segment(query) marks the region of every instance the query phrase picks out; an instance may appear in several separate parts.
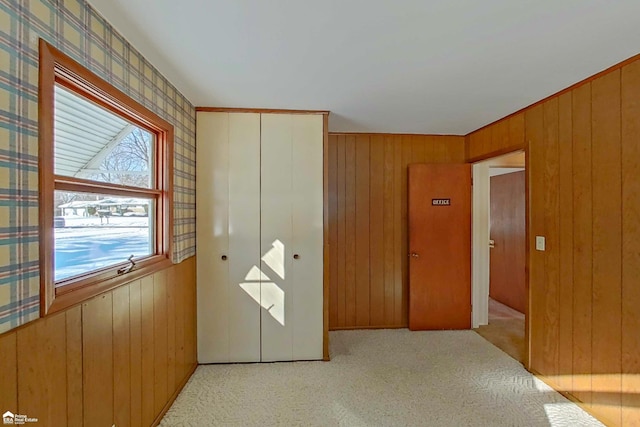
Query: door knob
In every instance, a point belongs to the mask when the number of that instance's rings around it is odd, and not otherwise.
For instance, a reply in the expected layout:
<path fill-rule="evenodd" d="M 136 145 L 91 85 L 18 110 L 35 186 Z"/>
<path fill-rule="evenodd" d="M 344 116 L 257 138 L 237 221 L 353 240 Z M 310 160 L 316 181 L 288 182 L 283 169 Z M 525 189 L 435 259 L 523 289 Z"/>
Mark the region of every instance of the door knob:
<path fill-rule="evenodd" d="M 495 248 L 495 241 L 493 240 L 489 240 L 489 248 Z"/>
<path fill-rule="evenodd" d="M 410 257 L 415 258 L 419 258 L 419 254 L 414 252 L 413 251 L 410 255 Z"/>
<path fill-rule="evenodd" d="M 226 255 L 222 255 L 221 258 L 223 261 L 227 260 L 227 256 Z"/>
<path fill-rule="evenodd" d="M 300 258 L 299 254 L 294 254 L 293 257 L 295 259 L 299 259 Z"/>

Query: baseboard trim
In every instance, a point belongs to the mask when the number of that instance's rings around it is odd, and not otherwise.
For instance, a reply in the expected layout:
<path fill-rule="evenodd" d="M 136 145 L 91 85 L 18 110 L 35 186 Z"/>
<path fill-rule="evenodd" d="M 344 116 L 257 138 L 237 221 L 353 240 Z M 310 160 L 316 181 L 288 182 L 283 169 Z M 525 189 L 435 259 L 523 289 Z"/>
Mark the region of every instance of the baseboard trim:
<path fill-rule="evenodd" d="M 152 424 L 152 427 L 155 427 L 159 425 L 163 418 L 166 413 L 172 405 L 177 397 L 193 374 L 198 366 L 196 362 L 191 368 L 188 373 L 177 388 L 168 401 L 162 409 Z"/>
<path fill-rule="evenodd" d="M 378 329 L 401 329 L 409 327 L 405 324 L 406 325 L 385 325 L 363 326 L 348 326 L 334 327 L 330 327 L 329 331 L 351 330 L 355 330 Z"/>

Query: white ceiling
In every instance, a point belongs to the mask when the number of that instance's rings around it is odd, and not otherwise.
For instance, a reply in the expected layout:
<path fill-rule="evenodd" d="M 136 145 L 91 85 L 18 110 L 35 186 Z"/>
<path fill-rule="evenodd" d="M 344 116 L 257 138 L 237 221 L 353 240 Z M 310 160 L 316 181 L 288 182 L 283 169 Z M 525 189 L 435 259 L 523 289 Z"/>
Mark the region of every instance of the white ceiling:
<path fill-rule="evenodd" d="M 489 177 L 498 176 L 522 171 L 526 169 L 522 168 L 510 168 L 496 167 L 494 168 L 490 168 L 489 171 Z"/>
<path fill-rule="evenodd" d="M 88 0 L 196 106 L 210 106 L 331 110 L 330 125 L 331 131 L 394 132 L 448 134 L 466 134 L 640 52 L 640 0 L 210 0 Z"/>

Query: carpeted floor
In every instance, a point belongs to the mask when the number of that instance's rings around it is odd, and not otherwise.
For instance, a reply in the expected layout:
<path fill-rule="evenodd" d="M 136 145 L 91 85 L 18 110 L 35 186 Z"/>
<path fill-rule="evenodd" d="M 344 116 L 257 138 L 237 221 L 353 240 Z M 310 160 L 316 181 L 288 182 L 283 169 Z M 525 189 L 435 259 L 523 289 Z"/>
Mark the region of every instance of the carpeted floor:
<path fill-rule="evenodd" d="M 524 364 L 525 346 L 525 315 L 499 302 L 489 298 L 489 324 L 481 326 L 474 331 L 479 334 L 518 361 Z"/>
<path fill-rule="evenodd" d="M 215 365 L 200 366 L 161 422 L 160 426 L 580 426 L 602 426 L 595 419 L 525 371 L 522 365 L 472 331 L 414 332 L 400 330 L 339 331 L 330 334 L 332 361 L 259 364 Z"/>

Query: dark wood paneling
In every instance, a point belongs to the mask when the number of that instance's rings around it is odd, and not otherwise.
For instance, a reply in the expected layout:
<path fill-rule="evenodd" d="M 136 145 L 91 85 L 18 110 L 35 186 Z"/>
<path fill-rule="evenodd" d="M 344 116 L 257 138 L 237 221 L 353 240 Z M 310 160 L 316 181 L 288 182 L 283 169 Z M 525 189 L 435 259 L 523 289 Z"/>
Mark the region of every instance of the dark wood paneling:
<path fill-rule="evenodd" d="M 525 113 L 520 113 L 509 118 L 509 139 L 507 147 L 499 147 L 502 149 L 518 145 L 526 146 L 525 133 Z"/>
<path fill-rule="evenodd" d="M 403 206 L 406 199 L 406 189 L 403 189 L 403 178 L 407 172 L 403 167 L 402 160 L 402 146 L 408 144 L 408 138 L 397 136 L 394 139 L 393 149 L 394 169 L 394 217 L 393 221 L 394 229 L 394 249 L 393 253 L 394 263 L 394 278 L 393 282 L 394 306 L 394 315 L 391 325 L 396 325 L 399 327 L 406 327 L 408 324 L 408 316 L 403 322 L 402 315 L 402 299 L 408 299 L 408 295 L 403 293 L 403 282 L 405 279 L 406 266 L 403 264 L 407 256 L 405 247 L 407 238 L 406 231 L 406 226 L 402 223 L 406 222 L 406 212 L 403 216 Z"/>
<path fill-rule="evenodd" d="M 185 321 L 186 332 L 185 336 L 187 348 L 186 357 L 185 376 L 189 376 L 194 370 L 197 363 L 197 337 L 196 294 L 196 273 L 195 264 L 193 265 L 184 262 L 178 265 L 177 271 L 184 279 L 183 285 L 187 296 L 186 300 Z M 180 383 L 185 384 L 184 381 Z"/>
<path fill-rule="evenodd" d="M 11 333 L 0 336 L 0 362 L 0 384 L 4 385 L 0 389 L 0 408 L 5 408 L 3 411 L 9 410 L 16 413 L 18 408 L 17 387 L 17 346 L 15 333 Z"/>
<path fill-rule="evenodd" d="M 76 306 L 65 311 L 66 319 L 66 337 L 67 381 L 67 427 L 81 427 L 83 424 L 84 413 L 83 400 L 83 358 L 82 335 L 82 310 L 81 306 Z"/>
<path fill-rule="evenodd" d="M 529 195 L 528 216 L 528 229 L 531 236 L 544 235 L 544 194 L 539 186 L 531 185 L 535 182 L 544 182 L 544 156 L 542 152 L 544 133 L 544 122 L 543 107 L 540 105 L 535 108 L 528 110 L 525 115 L 525 128 L 526 138 L 529 143 L 527 163 L 527 186 Z M 529 300 L 527 316 L 527 322 L 530 326 L 529 332 L 530 356 L 529 354 L 530 367 L 534 369 L 543 363 L 544 319 L 544 288 L 540 286 L 532 286 L 532 283 L 544 283 L 545 270 L 544 253 L 535 250 L 535 238 L 529 237 L 527 251 L 529 257 L 527 264 L 529 277 Z"/>
<path fill-rule="evenodd" d="M 148 426 L 157 421 L 196 367 L 195 324 L 195 256 L 166 270 L 122 286 L 58 313 L 43 318 L 0 336 L 0 381 L 0 403 L 7 410 L 38 418 L 43 425 L 60 426 L 104 425 L 133 426 Z M 154 402 L 155 378 L 160 378 L 160 391 L 165 397 L 163 402 Z M 156 359 L 154 354 L 156 347 L 165 349 L 166 356 Z M 165 316 L 158 328 L 155 323 L 154 308 L 159 317 Z M 154 292 L 154 283 L 158 283 L 158 292 Z M 143 414 L 143 400 L 147 412 Z"/>
<path fill-rule="evenodd" d="M 142 320 L 141 301 L 141 283 L 139 279 L 129 284 L 129 294 L 130 302 L 129 306 L 130 336 L 130 387 L 131 409 L 130 425 L 133 427 L 142 427 L 142 333 L 141 324 Z M 178 323 L 183 325 L 183 322 Z"/>
<path fill-rule="evenodd" d="M 529 219 L 531 236 L 544 235 L 544 194 L 540 187 L 532 184 L 537 182 L 541 183 L 544 179 L 544 156 L 542 151 L 544 122 L 543 109 L 541 105 L 527 111 L 525 117 L 525 125 L 526 137 L 529 142 L 529 178 L 530 215 Z M 531 350 L 530 359 L 531 368 L 539 371 L 542 367 L 544 350 L 544 311 L 545 303 L 543 286 L 537 285 L 544 282 L 544 253 L 535 250 L 535 239 L 529 239 L 529 269 L 530 281 L 529 302 L 530 346 Z"/>
<path fill-rule="evenodd" d="M 474 132 L 466 137 L 467 161 L 490 157 L 504 149 L 502 122 L 509 121 L 510 145 L 521 132 L 518 118 L 524 114 L 530 196 L 529 242 L 529 306 L 530 366 L 554 387 L 581 401 L 586 409 L 610 425 L 636 425 L 640 420 L 640 321 L 639 317 L 640 295 L 637 278 L 640 274 L 640 183 L 640 148 L 640 61 L 636 56 L 517 113 Z M 535 235 L 545 235 L 547 244 L 546 252 L 535 251 Z"/>
<path fill-rule="evenodd" d="M 408 306 L 407 289 L 407 188 L 407 166 L 411 163 L 434 163 L 449 162 L 460 163 L 464 161 L 464 138 L 455 136 L 368 134 L 329 134 L 329 194 L 330 278 L 330 329 L 406 327 Z"/>
<path fill-rule="evenodd" d="M 370 206 L 370 188 L 369 184 L 370 174 L 369 166 L 370 162 L 370 143 L 368 135 L 357 135 L 355 141 L 356 158 L 355 206 L 355 277 L 356 293 L 355 298 L 356 326 L 370 326 L 370 321 Z"/>
<path fill-rule="evenodd" d="M 591 343 L 592 321 L 591 311 L 592 303 L 592 183 L 591 170 L 592 158 L 591 135 L 591 85 L 587 84 L 572 91 L 573 143 L 573 207 L 574 211 L 573 224 L 574 241 L 573 246 L 573 267 L 574 271 L 573 312 L 574 329 L 573 338 L 573 377 L 572 381 L 573 395 L 589 408 L 591 404 L 591 362 L 592 348 Z"/>
<path fill-rule="evenodd" d="M 592 390 L 598 397 L 593 397 L 593 409 L 610 422 L 618 425 L 621 421 L 621 290 L 622 259 L 621 261 L 622 229 L 620 119 L 620 69 L 592 81 L 592 147 L 594 160 L 592 164 L 593 200 L 593 298 L 592 315 L 597 321 L 593 322 L 592 337 Z"/>
<path fill-rule="evenodd" d="M 176 324 L 179 323 L 176 318 L 176 294 L 175 271 L 173 268 L 166 271 L 167 320 L 167 394 L 167 400 L 172 393 L 183 376 L 178 374 L 176 368 Z"/>
<path fill-rule="evenodd" d="M 414 158 L 416 163 L 424 163 L 426 158 L 426 152 L 430 152 L 431 156 L 429 157 L 433 157 L 433 146 L 431 138 L 423 138 L 418 135 L 414 135 L 409 138 L 409 142 L 411 149 L 411 156 L 413 160 Z"/>
<path fill-rule="evenodd" d="M 544 274 L 542 295 L 543 299 L 543 356 L 542 365 L 545 372 L 554 377 L 558 374 L 558 366 L 559 326 L 558 322 L 559 304 L 559 197 L 558 185 L 559 153 L 558 141 L 559 107 L 558 98 L 553 98 L 542 104 L 543 112 L 543 139 L 542 152 L 544 165 L 543 178 L 543 195 L 544 205 L 542 210 L 543 222 L 543 228 L 540 234 L 546 236 L 546 251 L 543 256 L 544 264 Z"/>
<path fill-rule="evenodd" d="M 573 91 L 583 86 L 587 85 L 591 82 L 614 71 L 619 70 L 626 66 L 634 63 L 640 60 L 640 54 L 637 54 L 608 68 L 600 72 L 586 78 L 574 84 L 525 107 L 486 125 L 472 132 L 472 134 L 480 132 L 484 129 L 494 126 L 498 122 L 504 120 L 509 120 L 516 116 L 522 115 L 531 109 L 543 103 L 552 98 L 560 96 Z M 468 146 L 465 150 L 468 159 L 474 156 L 469 155 Z M 480 149 L 480 155 L 484 157 L 488 154 L 488 151 L 482 152 Z M 467 134 L 466 138 L 470 136 L 471 134 Z"/>
<path fill-rule="evenodd" d="M 346 298 L 345 305 L 346 314 L 345 319 L 345 325 L 350 325 L 357 326 L 356 273 L 356 167 L 356 155 L 355 136 L 351 135 L 347 135 L 345 139 L 345 282 L 344 282 Z"/>
<path fill-rule="evenodd" d="M 401 261 L 402 271 L 402 279 L 399 285 L 400 294 L 404 296 L 400 301 L 400 311 L 396 310 L 395 323 L 400 324 L 408 323 L 408 310 L 409 300 L 408 295 L 409 275 L 408 266 L 409 268 L 408 247 L 408 184 L 408 166 L 412 162 L 412 149 L 411 142 L 412 138 L 416 138 L 416 136 L 406 137 L 406 143 L 401 144 L 402 157 L 401 164 L 401 218 L 403 218 L 401 225 L 401 250 L 397 252 Z M 426 141 L 431 140 L 432 136 L 427 136 Z"/>
<path fill-rule="evenodd" d="M 130 289 L 128 284 L 113 291 L 113 305 L 113 386 L 114 400 L 113 404 L 114 424 L 119 425 L 127 425 L 131 418 L 131 362 L 130 317 Z"/>
<path fill-rule="evenodd" d="M 329 218 L 329 224 L 335 224 L 329 230 L 329 265 L 334 267 L 329 269 L 329 319 L 334 319 L 334 322 L 339 323 L 338 310 L 338 269 L 337 267 L 339 258 L 337 249 L 338 243 L 338 209 L 338 145 L 335 139 L 329 137 L 328 142 L 329 159 L 328 162 L 329 174 L 328 178 Z"/>
<path fill-rule="evenodd" d="M 622 355 L 622 425 L 640 424 L 640 356 L 640 311 L 637 306 L 640 301 L 640 287 L 638 283 L 640 276 L 640 160 L 640 99 L 640 61 L 623 68 L 621 76 L 621 110 L 622 206 L 622 339 L 621 347 Z"/>
<path fill-rule="evenodd" d="M 385 321 L 384 252 L 384 211 L 385 207 L 384 192 L 384 139 L 382 135 L 377 135 L 370 138 L 370 155 L 369 202 L 371 206 L 378 206 L 378 209 L 368 209 L 369 219 L 369 233 L 370 239 L 369 243 L 370 277 L 370 325 L 383 325 Z"/>
<path fill-rule="evenodd" d="M 484 127 L 467 135 L 467 144 L 466 149 L 467 155 L 467 159 L 477 160 L 491 157 L 522 149 L 526 147 L 525 132 L 525 112 L 521 112 L 507 117 L 496 122 L 489 126 Z"/>
<path fill-rule="evenodd" d="M 337 260 L 336 264 L 330 264 L 330 270 L 337 272 L 337 281 L 334 286 L 337 290 L 335 294 L 330 294 L 330 299 L 335 299 L 337 307 L 337 317 L 330 319 L 330 327 L 343 327 L 347 326 L 346 317 L 347 287 L 346 282 L 346 203 L 346 143 L 344 135 L 339 135 L 334 138 L 330 137 L 329 140 L 336 145 L 337 157 L 336 189 L 337 193 L 337 205 L 334 207 L 337 212 L 336 223 L 330 223 L 329 228 L 337 231 L 337 245 L 329 249 L 331 253 L 336 253 Z"/>
<path fill-rule="evenodd" d="M 522 313 L 526 312 L 525 255 L 526 244 L 525 233 L 525 171 L 491 177 L 490 182 L 490 239 L 495 240 L 495 247 L 491 249 L 490 258 L 490 297 Z"/>
<path fill-rule="evenodd" d="M 18 413 L 44 420 L 51 420 L 51 425 L 67 426 L 67 370 L 66 347 L 66 314 L 62 312 L 45 318 L 17 331 L 17 367 Z"/>
<path fill-rule="evenodd" d="M 383 260 L 384 266 L 384 300 L 382 308 L 384 312 L 384 320 L 380 325 L 393 325 L 395 316 L 394 312 L 395 308 L 395 289 L 394 282 L 396 277 L 395 272 L 395 231 L 396 225 L 394 221 L 394 201 L 396 197 L 396 189 L 394 185 L 394 150 L 393 137 L 388 135 L 383 137 L 384 156 L 383 163 L 384 174 L 383 191 L 383 225 L 382 229 L 384 246 L 384 256 Z"/>
<path fill-rule="evenodd" d="M 572 118 L 572 94 L 568 92 L 559 97 L 559 116 L 558 128 L 559 158 L 562 165 L 559 171 L 558 179 L 559 195 L 559 237 L 558 241 L 559 267 L 559 308 L 558 323 L 559 327 L 558 366 L 558 387 L 567 392 L 572 392 L 573 352 L 573 247 L 573 218 L 574 214 L 573 205 L 573 173 Z"/>
<path fill-rule="evenodd" d="M 154 284 L 154 276 L 144 277 L 140 282 L 141 294 L 141 351 L 142 363 L 141 368 L 142 388 L 141 411 L 143 425 L 150 425 L 153 421 L 155 417 L 154 404 L 155 385 L 154 376 Z"/>
<path fill-rule="evenodd" d="M 166 272 L 161 272 L 154 275 L 153 292 L 153 325 L 154 363 L 153 372 L 154 394 L 154 415 L 160 412 L 168 398 L 168 359 L 167 306 Z"/>
<path fill-rule="evenodd" d="M 107 293 L 82 304 L 83 330 L 83 405 L 87 409 L 84 413 L 84 424 L 88 426 L 95 426 L 113 424 L 114 420 L 114 390 L 113 337 L 112 325 L 113 319 L 113 310 L 112 303 L 113 293 Z"/>
<path fill-rule="evenodd" d="M 510 136 L 509 129 L 509 120 L 503 120 L 498 122 L 493 126 L 489 128 L 491 131 L 491 147 L 501 148 L 509 146 L 509 140 Z"/>

